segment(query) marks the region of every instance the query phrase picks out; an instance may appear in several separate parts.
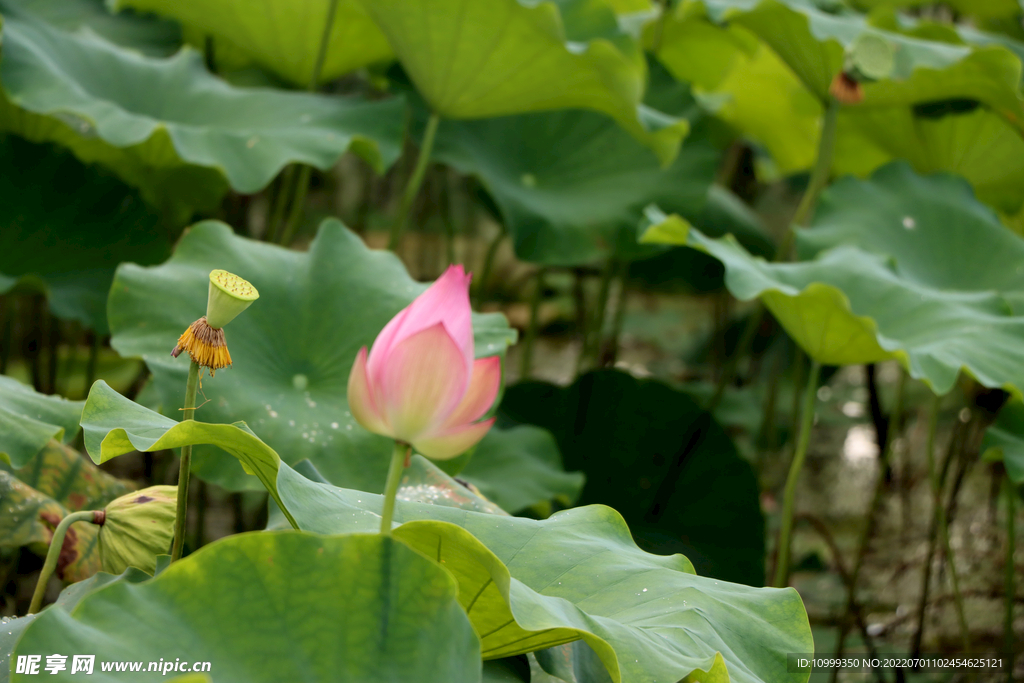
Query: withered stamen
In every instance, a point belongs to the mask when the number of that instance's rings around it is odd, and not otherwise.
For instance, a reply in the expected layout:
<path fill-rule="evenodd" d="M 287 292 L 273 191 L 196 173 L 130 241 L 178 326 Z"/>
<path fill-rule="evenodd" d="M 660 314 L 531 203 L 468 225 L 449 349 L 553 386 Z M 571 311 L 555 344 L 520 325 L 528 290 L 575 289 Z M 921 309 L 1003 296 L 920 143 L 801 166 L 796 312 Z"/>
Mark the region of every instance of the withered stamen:
<path fill-rule="evenodd" d="M 205 316 L 192 323 L 189 327 L 180 337 L 171 355 L 176 358 L 182 351 L 187 351 L 192 360 L 202 367 L 210 368 L 212 377 L 216 369 L 230 366 L 232 362 L 223 330 L 210 327 Z"/>

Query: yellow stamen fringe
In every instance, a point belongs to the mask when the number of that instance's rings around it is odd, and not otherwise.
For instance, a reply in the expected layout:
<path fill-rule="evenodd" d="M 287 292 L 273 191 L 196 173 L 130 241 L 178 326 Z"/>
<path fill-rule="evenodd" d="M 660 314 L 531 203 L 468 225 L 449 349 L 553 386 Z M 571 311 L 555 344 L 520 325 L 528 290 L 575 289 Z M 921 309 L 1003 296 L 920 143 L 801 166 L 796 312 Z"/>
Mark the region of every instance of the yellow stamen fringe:
<path fill-rule="evenodd" d="M 232 362 L 223 330 L 210 327 L 205 316 L 192 323 L 189 327 L 179 338 L 176 346 L 171 355 L 176 357 L 183 351 L 187 351 L 192 360 L 202 367 L 209 368 L 213 377 L 216 369 L 230 366 Z"/>

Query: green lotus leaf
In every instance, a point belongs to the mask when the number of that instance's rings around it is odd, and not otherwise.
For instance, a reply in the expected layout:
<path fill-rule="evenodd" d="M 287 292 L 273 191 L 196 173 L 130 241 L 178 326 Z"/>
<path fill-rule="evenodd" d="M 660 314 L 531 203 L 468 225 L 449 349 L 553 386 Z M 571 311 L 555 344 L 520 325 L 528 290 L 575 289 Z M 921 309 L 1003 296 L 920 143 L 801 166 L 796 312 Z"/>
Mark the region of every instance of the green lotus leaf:
<path fill-rule="evenodd" d="M 1017 17 L 1021 12 L 1021 7 L 1018 0 L 946 0 L 943 4 L 954 10 L 959 14 L 982 18 Z M 932 0 L 853 0 L 850 4 L 859 9 L 865 11 L 881 8 L 907 8 L 933 4 Z"/>
<path fill-rule="evenodd" d="M 639 380 L 619 370 L 586 373 L 567 388 L 531 380 L 507 388 L 498 415 L 513 422 L 538 425 L 553 432 L 568 469 L 581 471 L 587 476 L 579 503 L 609 505 L 623 515 L 641 549 L 662 554 L 674 552 L 685 553 L 701 574 L 757 586 L 764 583 L 764 519 L 761 512 L 756 478 L 751 467 L 740 457 L 729 437 L 690 397 L 656 380 Z"/>
<path fill-rule="evenodd" d="M 843 69 L 845 51 L 867 34 L 892 45 L 895 57 L 890 77 L 865 85 L 863 106 L 910 104 L 957 98 L 970 98 L 985 103 L 1020 129 L 1024 124 L 1024 104 L 1018 90 L 1021 72 L 1020 62 L 1010 51 L 996 46 L 977 48 L 926 40 L 875 27 L 862 15 L 854 13 L 829 13 L 803 0 L 701 0 L 711 20 L 740 26 L 755 34 L 773 50 L 820 101 L 826 101 L 833 78 Z"/>
<path fill-rule="evenodd" d="M 621 30 L 612 8 L 599 0 L 559 0 L 547 2 L 508 0 L 480 3 L 469 0 L 357 0 L 384 33 L 402 64 L 433 112 L 446 119 L 477 119 L 548 110 L 582 108 L 605 113 L 641 142 L 652 149 L 663 164 L 672 161 L 688 128 L 686 121 L 674 119 L 642 106 L 646 74 L 643 52 L 632 37 Z"/>
<path fill-rule="evenodd" d="M 0 471 L 0 546 L 8 548 L 27 547 L 38 555 L 45 556 L 57 525 L 71 511 L 49 496 L 43 494 L 17 479 L 15 475 L 5 470 Z M 87 522 L 80 522 L 72 525 L 67 531 L 63 542 L 61 554 L 55 569 L 57 576 L 67 581 L 80 581 L 96 573 L 101 568 L 101 560 L 97 546 L 99 528 Z"/>
<path fill-rule="evenodd" d="M 122 581 L 130 583 L 139 583 L 153 577 L 138 569 L 130 568 L 121 574 L 116 576 L 99 571 L 91 577 L 69 585 L 63 589 L 52 607 L 60 609 L 70 613 L 82 598 L 94 591 L 116 581 Z M 0 683 L 8 683 L 11 674 L 10 657 L 22 633 L 41 613 L 37 613 L 21 617 L 0 619 Z"/>
<path fill-rule="evenodd" d="M 118 179 L 82 164 L 69 153 L 49 145 L 37 145 L 8 134 L 0 148 L 0 206 L 5 207 L 0 219 L 0 272 L 10 277 L 7 285 L 0 284 L 0 294 L 17 285 L 40 290 L 47 296 L 50 309 L 58 318 L 76 320 L 101 335 L 107 334 L 106 300 L 116 266 L 124 260 L 148 265 L 164 260 L 170 254 L 170 240 L 158 214 Z"/>
<path fill-rule="evenodd" d="M 19 480 L 43 494 L 52 498 L 71 511 L 101 509 L 110 501 L 135 489 L 131 483 L 117 478 L 100 469 L 80 452 L 67 445 L 52 440 L 25 465 L 13 473 Z"/>
<path fill-rule="evenodd" d="M 650 555 L 636 547 L 621 517 L 613 509 L 593 505 L 560 512 L 543 521 L 492 515 L 443 506 L 397 501 L 395 519 L 402 523 L 393 535 L 443 564 L 460 584 L 459 599 L 480 635 L 484 658 L 498 658 L 583 639 L 596 651 L 616 683 L 644 683 L 654 680 L 682 680 L 697 670 L 712 671 L 709 682 L 776 682 L 787 676 L 785 652 L 809 651 L 812 646 L 809 626 L 800 598 L 794 590 L 760 589 L 696 576 L 686 557 Z M 277 487 L 302 528 L 321 533 L 377 531 L 382 496 L 311 482 L 282 464 Z"/>
<path fill-rule="evenodd" d="M 93 680 L 114 682 L 125 678 L 124 673 L 101 671 L 101 661 L 211 662 L 211 674 L 218 682 L 275 683 L 300 678 L 317 682 L 422 681 L 426 683 L 476 683 L 481 677 L 480 643 L 457 599 L 457 584 L 445 570 L 397 540 L 377 535 L 322 537 L 296 531 L 232 536 L 205 547 L 174 564 L 150 581 L 135 585 L 117 581 L 82 598 L 72 614 L 60 609 L 47 609 L 26 628 L 12 655 L 88 652 L 97 655 Z M 167 680 L 162 673 L 145 671 L 130 675 L 133 681 Z M 30 675 L 13 674 L 12 682 L 35 680 Z"/>
<path fill-rule="evenodd" d="M 985 386 L 1005 388 L 1018 395 L 1024 387 L 1024 370 L 1018 349 L 1024 337 L 1024 240 L 1003 228 L 992 211 L 975 200 L 964 180 L 948 175 L 918 176 L 906 164 L 896 163 L 879 169 L 868 181 L 844 178 L 823 193 L 813 227 L 797 234 L 802 263 L 772 264 L 751 256 L 732 239 L 713 240 L 691 229 L 688 243 L 715 256 L 726 266 L 729 291 L 744 301 L 759 296 L 806 353 L 824 364 L 858 364 L 898 358 L 914 378 L 923 379 L 939 395 L 949 392 L 962 368 Z"/>
<path fill-rule="evenodd" d="M 995 422 L 986 431 L 982 442 L 981 451 L 987 461 L 1003 461 L 1008 475 L 1015 484 L 1024 484 L 1024 403 L 1018 400 L 1009 402 L 1002 407 Z"/>
<path fill-rule="evenodd" d="M 844 61 L 843 50 L 862 36 L 881 37 L 898 47 L 895 78 L 865 85 L 863 105 L 843 107 L 839 113 L 834 171 L 865 176 L 894 158 L 906 158 L 922 174 L 942 170 L 960 173 L 973 183 L 980 198 L 1007 212 L 1015 213 L 1024 199 L 1019 157 L 1023 116 L 1017 88 L 1022 71 L 1012 43 L 976 32 L 963 39 L 948 30 L 937 40 L 926 40 L 921 27 L 905 26 L 893 20 L 877 27 L 869 27 L 862 16 L 846 14 L 829 14 L 800 2 L 709 0 L 708 9 L 713 16 L 733 16 L 728 26 L 720 27 L 692 7 L 676 11 L 666 23 L 657 56 L 678 78 L 692 81 L 700 94 L 726 97 L 717 115 L 770 152 L 776 170 L 784 175 L 809 168 L 815 159 L 824 92 Z M 705 54 L 716 54 L 715 60 L 704 59 Z M 994 154 L 1000 163 L 990 162 Z"/>
<path fill-rule="evenodd" d="M 93 32 L 118 45 L 155 57 L 168 57 L 182 46 L 181 28 L 173 22 L 159 19 L 150 15 L 143 16 L 130 11 L 113 15 L 107 8 L 104 0 L 7 0 L 7 5 L 20 13 L 24 13 L 62 30 L 70 32 Z"/>
<path fill-rule="evenodd" d="M 131 485 L 102 471 L 71 447 L 52 440 L 19 470 L 11 471 L 0 464 L 0 545 L 10 548 L 26 546 L 38 554 L 45 554 L 56 526 L 71 511 L 102 509 L 111 500 L 131 490 Z M 96 551 L 97 528 L 89 524 L 76 524 L 70 537 L 66 537 L 64 554 L 58 570 L 63 579 L 78 582 L 99 570 L 101 559 Z"/>
<path fill-rule="evenodd" d="M 229 424 L 211 424 L 195 421 L 178 422 L 146 408 L 122 396 L 101 380 L 93 385 L 82 414 L 82 425 L 87 451 L 96 463 L 100 464 L 120 455 L 136 451 L 148 452 L 199 444 L 217 446 L 236 458 L 246 473 L 253 475 L 262 487 L 281 505 L 275 484 L 280 459 L 277 453 L 252 433 L 244 422 Z"/>
<path fill-rule="evenodd" d="M 819 125 L 822 109 L 818 100 L 803 84 L 793 72 L 768 46 L 758 42 L 752 34 L 738 26 L 719 27 L 699 16 L 685 15 L 675 12 L 664 23 L 657 56 L 676 78 L 692 83 L 697 93 L 725 99 L 714 113 L 743 135 L 767 149 L 780 173 L 787 174 L 809 168 L 815 160 Z"/>
<path fill-rule="evenodd" d="M 70 401 L 57 396 L 50 396 L 38 393 L 31 388 L 12 378 L 0 374 L 0 463 L 6 463 L 16 468 L 23 466 L 53 439 L 66 442 L 71 440 L 77 433 L 84 403 L 80 401 Z"/>
<path fill-rule="evenodd" d="M 212 3 L 195 0 L 116 0 L 113 4 L 114 9 L 130 8 L 176 19 L 191 30 L 215 39 L 215 50 L 229 49 L 237 51 L 266 69 L 297 85 L 308 85 L 318 53 L 331 0 L 320 0 L 302 5 L 300 12 L 286 0 L 264 0 L 258 4 L 241 0 L 218 0 Z M 320 82 L 327 82 L 360 67 L 387 59 L 393 55 L 386 40 L 356 0 L 337 0 L 328 46 L 320 72 Z"/>
<path fill-rule="evenodd" d="M 907 107 L 872 108 L 841 113 L 838 125 L 834 169 L 837 174 L 849 173 L 865 177 L 882 165 L 897 159 L 905 159 L 920 173 L 950 171 L 962 176 L 971 183 L 979 199 L 1007 213 L 1016 213 L 1024 202 L 1024 141 L 1017 130 L 989 109 L 967 105 L 967 111 L 934 112 L 926 109 Z"/>
<path fill-rule="evenodd" d="M 307 458 L 330 480 L 365 490 L 382 490 L 392 442 L 363 430 L 349 414 L 346 398 L 347 378 L 360 346 L 369 346 L 385 324 L 427 286 L 412 281 L 399 259 L 389 252 L 369 250 L 359 238 L 333 219 L 324 222 L 308 253 L 301 253 L 236 236 L 227 225 L 211 221 L 197 224 L 181 239 L 170 261 L 150 269 L 124 263 L 117 272 L 108 303 L 113 347 L 125 357 L 142 357 L 153 373 L 152 382 L 164 411 L 175 417 L 183 400 L 189 358 L 169 356 L 179 335 L 206 310 L 210 271 L 219 267 L 251 281 L 261 297 L 225 330 L 234 366 L 202 381 L 206 403 L 197 409 L 196 419 L 213 423 L 243 421 L 291 464 Z M 259 483 L 245 476 L 236 461 L 205 447 L 198 449 L 192 463 L 200 477 L 230 489 L 259 488 Z M 501 314 L 475 315 L 476 352 L 481 356 L 502 354 L 515 335 Z"/>
<path fill-rule="evenodd" d="M 288 163 L 301 162 L 327 170 L 350 148 L 380 171 L 399 155 L 404 105 L 398 97 L 378 102 L 256 88 L 235 88 L 206 72 L 199 53 L 186 49 L 169 59 L 146 58 L 89 34 L 69 34 L 17 13 L 7 13 L 3 25 L 3 57 L 0 68 L 5 100 L 0 110 L 0 127 L 36 141 L 53 140 L 71 149 L 81 160 L 106 165 L 128 183 L 139 186 L 145 199 L 182 215 L 182 207 L 213 208 L 228 186 L 244 194 L 259 191 Z"/>
<path fill-rule="evenodd" d="M 459 473 L 459 477 L 474 485 L 487 498 L 512 514 L 530 507 L 557 501 L 562 507 L 569 507 L 577 500 L 584 483 L 584 475 L 579 472 L 567 472 L 563 469 L 558 447 L 552 435 L 544 429 L 528 426 L 520 426 L 509 429 L 492 429 L 482 441 L 464 469 Z"/>
<path fill-rule="evenodd" d="M 645 206 L 654 202 L 693 218 L 702 210 L 721 155 L 707 140 L 690 138 L 673 163 L 664 170 L 655 155 L 643 147 L 606 116 L 582 110 L 566 110 L 471 121 L 443 121 L 440 126 L 433 156 L 467 174 L 477 175 L 499 205 L 519 259 L 550 265 L 582 265 L 615 255 L 629 259 L 657 252 L 636 247 L 635 230 Z"/>
<path fill-rule="evenodd" d="M 477 489 L 464 480 L 457 481 L 421 455 L 414 455 L 410 461 L 410 465 L 404 469 L 397 494 L 399 499 L 409 502 L 418 502 L 451 507 L 488 514 L 503 515 L 509 514 L 497 505 L 483 497 Z M 330 483 L 326 479 L 310 477 L 304 472 L 303 476 L 322 483 Z"/>

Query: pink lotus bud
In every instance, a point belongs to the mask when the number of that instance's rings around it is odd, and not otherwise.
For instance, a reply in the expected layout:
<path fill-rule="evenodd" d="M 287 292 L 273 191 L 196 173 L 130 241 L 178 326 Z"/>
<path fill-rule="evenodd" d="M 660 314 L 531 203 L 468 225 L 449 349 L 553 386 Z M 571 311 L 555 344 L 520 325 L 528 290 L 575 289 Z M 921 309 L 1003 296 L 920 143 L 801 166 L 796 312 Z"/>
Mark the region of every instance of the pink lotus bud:
<path fill-rule="evenodd" d="M 461 264 L 450 267 L 436 282 L 387 323 L 374 342 L 368 355 L 365 346 L 359 351 L 348 381 L 348 402 L 354 418 L 369 431 L 411 444 L 416 451 L 429 458 L 448 459 L 459 455 L 478 442 L 493 424 L 494 418 L 477 422 L 493 404 L 499 388 L 501 374 L 500 359 L 494 356 L 474 361 L 474 346 L 468 290 L 471 276 L 465 273 Z"/>

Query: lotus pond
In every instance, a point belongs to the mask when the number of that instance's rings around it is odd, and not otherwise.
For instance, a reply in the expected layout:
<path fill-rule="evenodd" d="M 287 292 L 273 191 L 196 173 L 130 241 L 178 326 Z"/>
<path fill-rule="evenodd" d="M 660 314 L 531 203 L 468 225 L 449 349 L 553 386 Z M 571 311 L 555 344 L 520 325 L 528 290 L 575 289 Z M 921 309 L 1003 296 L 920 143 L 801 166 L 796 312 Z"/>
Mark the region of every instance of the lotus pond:
<path fill-rule="evenodd" d="M 1024 505 L 1024 4 L 999 0 L 0 0 L 0 681 L 66 680 L 273 683 L 855 683 L 1024 681 Z"/>

